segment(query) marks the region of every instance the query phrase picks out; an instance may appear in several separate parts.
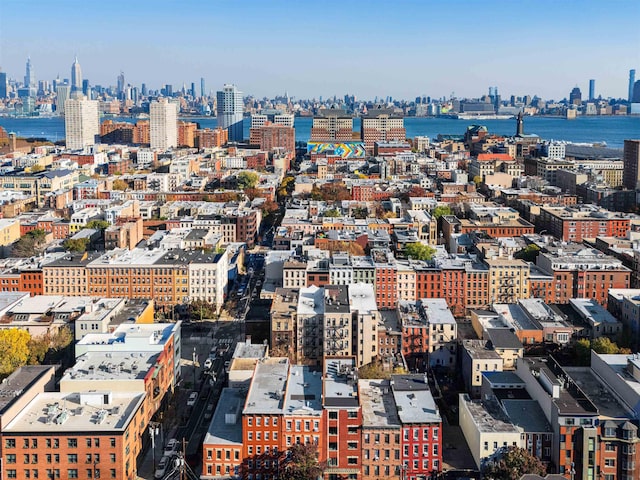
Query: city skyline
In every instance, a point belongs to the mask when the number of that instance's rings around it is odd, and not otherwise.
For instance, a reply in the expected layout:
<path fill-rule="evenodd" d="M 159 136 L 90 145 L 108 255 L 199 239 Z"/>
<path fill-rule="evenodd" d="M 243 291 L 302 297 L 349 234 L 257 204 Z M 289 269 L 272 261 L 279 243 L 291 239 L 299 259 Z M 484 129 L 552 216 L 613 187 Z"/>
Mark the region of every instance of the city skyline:
<path fill-rule="evenodd" d="M 11 79 L 23 79 L 26 57 L 31 57 L 37 80 L 69 77 L 69 66 L 76 54 L 90 84 L 115 85 L 118 72 L 124 71 L 127 83 L 156 89 L 167 83 L 180 87 L 204 78 L 209 92 L 214 92 L 227 83 L 234 83 L 246 94 L 271 97 L 285 92 L 296 98 L 329 97 L 349 93 L 361 98 L 387 97 L 411 99 L 421 95 L 475 97 L 485 94 L 489 85 L 498 87 L 503 96 L 528 94 L 560 100 L 576 85 L 586 94 L 590 78 L 596 80 L 596 96 L 626 98 L 629 69 L 640 66 L 640 33 L 633 27 L 640 19 L 640 4 L 628 1 L 608 2 L 582 1 L 579 6 L 549 2 L 487 2 L 482 9 L 464 12 L 475 5 L 460 1 L 426 4 L 410 0 L 395 8 L 385 2 L 363 5 L 333 3 L 294 5 L 282 2 L 231 4 L 184 2 L 179 10 L 167 8 L 172 4 L 157 2 L 155 11 L 128 3 L 124 9 L 97 10 L 64 1 L 47 15 L 33 15 L 34 11 L 45 11 L 47 4 L 38 0 L 24 3 L 10 0 L 0 21 L 0 67 Z M 96 25 L 106 25 L 105 33 L 96 37 Z M 533 6 L 545 16 L 532 16 Z M 25 17 L 29 25 L 29 35 L 24 35 Z M 594 35 L 596 26 L 607 35 Z"/>

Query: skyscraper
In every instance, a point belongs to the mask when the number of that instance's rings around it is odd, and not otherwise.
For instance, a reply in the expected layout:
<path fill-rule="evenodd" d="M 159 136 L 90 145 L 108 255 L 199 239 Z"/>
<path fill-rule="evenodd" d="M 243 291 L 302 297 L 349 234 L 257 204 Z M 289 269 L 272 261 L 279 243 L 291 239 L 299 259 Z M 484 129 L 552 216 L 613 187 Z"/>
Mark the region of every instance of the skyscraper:
<path fill-rule="evenodd" d="M 205 79 L 202 77 L 201 76 L 200 83 L 200 89 L 201 97 L 204 97 L 205 95 Z"/>
<path fill-rule="evenodd" d="M 82 91 L 82 74 L 80 65 L 76 56 L 71 68 L 71 93 L 80 92 Z"/>
<path fill-rule="evenodd" d="M 120 100 L 124 99 L 124 92 L 125 80 L 124 73 L 121 71 L 117 78 L 117 96 Z"/>
<path fill-rule="evenodd" d="M 100 133 L 98 101 L 87 99 L 85 96 L 79 95 L 74 98 L 70 98 L 66 100 L 64 109 L 65 113 L 65 127 L 66 145 L 68 149 L 84 149 L 85 147 L 95 145 L 96 139 Z"/>
<path fill-rule="evenodd" d="M 570 93 L 569 100 L 570 105 L 580 105 L 582 102 L 582 96 L 580 88 L 576 86 L 577 87 L 574 87 Z"/>
<path fill-rule="evenodd" d="M 3 99 L 7 97 L 7 76 L 5 72 L 0 72 L 0 99 Z"/>
<path fill-rule="evenodd" d="M 632 68 L 629 72 L 629 76 L 628 95 L 628 101 L 632 103 L 633 93 L 633 86 L 634 88 L 636 70 Z"/>
<path fill-rule="evenodd" d="M 36 86 L 35 75 L 32 65 L 31 64 L 30 56 L 29 58 L 28 56 L 26 64 L 26 68 L 24 82 L 24 86 L 30 88 L 35 88 Z"/>
<path fill-rule="evenodd" d="M 217 101 L 217 119 L 218 127 L 228 129 L 229 142 L 237 142 L 243 140 L 243 106 L 242 93 L 237 89 L 235 85 L 225 84 L 222 91 L 218 91 L 216 95 Z"/>
<path fill-rule="evenodd" d="M 70 89 L 69 85 L 65 84 L 58 84 L 56 88 L 56 110 L 59 114 L 64 115 L 65 113 L 66 100 L 70 97 Z"/>
<path fill-rule="evenodd" d="M 589 84 L 589 101 L 593 101 L 595 98 L 595 79 L 590 79 Z"/>
<path fill-rule="evenodd" d="M 174 102 L 169 102 L 167 98 L 160 98 L 156 101 L 151 102 L 150 107 L 150 147 L 165 150 L 177 146 L 178 142 L 177 125 L 177 106 Z"/>
<path fill-rule="evenodd" d="M 82 93 L 90 99 L 91 99 L 89 80 L 87 79 L 83 79 L 82 82 Z"/>
<path fill-rule="evenodd" d="M 624 146 L 623 161 L 624 165 L 623 178 L 623 187 L 633 190 L 640 189 L 640 140 L 624 140 Z"/>

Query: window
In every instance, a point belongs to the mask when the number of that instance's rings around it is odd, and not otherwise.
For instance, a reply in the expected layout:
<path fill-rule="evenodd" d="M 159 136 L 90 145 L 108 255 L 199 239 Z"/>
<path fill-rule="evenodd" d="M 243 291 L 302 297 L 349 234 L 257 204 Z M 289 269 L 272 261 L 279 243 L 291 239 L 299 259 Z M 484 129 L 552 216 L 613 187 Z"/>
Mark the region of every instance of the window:
<path fill-rule="evenodd" d="M 111 453 L 110 455 L 110 459 L 111 463 L 115 463 L 116 461 L 116 455 L 115 453 Z"/>
<path fill-rule="evenodd" d="M 110 445 L 112 448 L 116 446 L 116 439 L 112 437 L 111 439 L 110 437 Z"/>
<path fill-rule="evenodd" d="M 77 463 L 78 460 L 77 455 L 78 454 L 69 454 L 67 455 L 68 459 L 67 458 L 68 463 Z"/>
<path fill-rule="evenodd" d="M 7 478 L 17 478 L 17 471 L 14 469 L 8 469 L 7 472 Z"/>
<path fill-rule="evenodd" d="M 77 439 L 73 438 L 69 438 L 68 441 L 68 448 L 77 448 Z"/>
<path fill-rule="evenodd" d="M 358 462 L 358 457 L 348 457 L 347 459 L 347 463 L 350 465 L 356 465 Z"/>
<path fill-rule="evenodd" d="M 78 470 L 76 469 L 68 469 L 68 473 L 67 477 L 70 478 L 78 478 Z"/>
<path fill-rule="evenodd" d="M 332 420 L 337 420 L 338 418 L 338 412 L 336 411 L 330 411 L 329 414 L 329 419 Z"/>
<path fill-rule="evenodd" d="M 5 448 L 15 448 L 16 446 L 16 440 L 11 438 L 5 440 Z"/>
<path fill-rule="evenodd" d="M 358 447 L 358 442 L 352 441 L 348 442 L 347 441 L 348 449 L 357 449 Z"/>
<path fill-rule="evenodd" d="M 356 411 L 349 411 L 348 414 L 348 418 L 353 419 L 358 417 L 358 412 Z"/>
<path fill-rule="evenodd" d="M 7 454 L 6 457 L 6 463 L 11 464 L 15 464 L 16 462 L 16 455 L 14 454 Z"/>

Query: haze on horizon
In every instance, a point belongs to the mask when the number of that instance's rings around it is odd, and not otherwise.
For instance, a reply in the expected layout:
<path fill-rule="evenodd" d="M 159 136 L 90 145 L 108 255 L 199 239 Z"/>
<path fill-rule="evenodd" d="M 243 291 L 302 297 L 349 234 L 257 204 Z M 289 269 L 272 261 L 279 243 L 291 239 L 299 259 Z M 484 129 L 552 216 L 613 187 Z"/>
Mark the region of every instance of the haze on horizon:
<path fill-rule="evenodd" d="M 419 95 L 477 97 L 487 93 L 488 86 L 497 86 L 501 95 L 537 95 L 547 99 L 563 99 L 577 85 L 586 96 L 589 79 L 596 79 L 596 96 L 627 98 L 629 68 L 640 70 L 640 2 L 633 0 L 566 2 L 547 0 L 491 0 L 481 3 L 459 0 L 425 0 L 348 2 L 332 0 L 312 2 L 246 0 L 239 2 L 185 0 L 181 1 L 127 2 L 115 0 L 99 8 L 96 3 L 62 0 L 54 4 L 40 0 L 4 0 L 0 18 L 0 67 L 13 79 L 23 80 L 26 58 L 30 55 L 37 79 L 68 78 L 75 54 L 91 84 L 114 85 L 121 69 L 128 83 L 158 89 L 167 82 L 177 88 L 205 78 L 207 91 L 214 91 L 226 83 L 234 83 L 246 94 L 271 97 L 286 92 L 294 98 L 325 98 L 353 94 L 362 99 L 389 96 L 411 100 Z"/>

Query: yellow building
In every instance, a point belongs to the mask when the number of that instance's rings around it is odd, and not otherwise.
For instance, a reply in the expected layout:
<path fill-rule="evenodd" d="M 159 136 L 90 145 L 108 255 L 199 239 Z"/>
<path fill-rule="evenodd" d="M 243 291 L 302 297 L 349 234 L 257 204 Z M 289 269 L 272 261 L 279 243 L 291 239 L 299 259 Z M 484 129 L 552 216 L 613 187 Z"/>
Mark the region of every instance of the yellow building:
<path fill-rule="evenodd" d="M 20 222 L 15 219 L 0 219 L 0 246 L 6 246 L 10 245 L 16 241 L 20 238 Z"/>
<path fill-rule="evenodd" d="M 498 303 L 514 303 L 520 299 L 529 298 L 529 273 L 530 269 L 528 264 L 522 260 L 505 258 L 492 258 L 484 260 L 489 268 L 488 295 L 489 304 Z"/>

